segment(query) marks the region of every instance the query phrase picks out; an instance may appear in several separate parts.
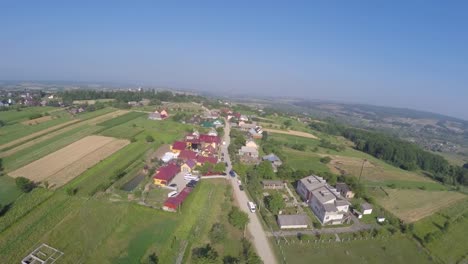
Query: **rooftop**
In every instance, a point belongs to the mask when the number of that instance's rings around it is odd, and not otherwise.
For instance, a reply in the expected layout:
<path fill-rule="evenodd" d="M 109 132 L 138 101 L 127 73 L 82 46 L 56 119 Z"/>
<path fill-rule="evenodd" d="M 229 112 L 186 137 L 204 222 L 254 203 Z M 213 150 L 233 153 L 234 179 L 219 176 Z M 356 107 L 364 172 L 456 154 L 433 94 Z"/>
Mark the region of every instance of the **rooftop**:
<path fill-rule="evenodd" d="M 326 180 L 325 180 L 321 177 L 315 175 L 311 175 L 301 179 L 301 182 L 310 192 L 321 187 L 326 185 Z"/>
<path fill-rule="evenodd" d="M 368 210 L 373 208 L 372 205 L 366 202 L 365 202 L 361 204 L 362 209 L 364 210 Z"/>
<path fill-rule="evenodd" d="M 278 215 L 278 222 L 280 226 L 284 226 L 303 225 L 309 225 L 309 221 L 307 215 Z"/>

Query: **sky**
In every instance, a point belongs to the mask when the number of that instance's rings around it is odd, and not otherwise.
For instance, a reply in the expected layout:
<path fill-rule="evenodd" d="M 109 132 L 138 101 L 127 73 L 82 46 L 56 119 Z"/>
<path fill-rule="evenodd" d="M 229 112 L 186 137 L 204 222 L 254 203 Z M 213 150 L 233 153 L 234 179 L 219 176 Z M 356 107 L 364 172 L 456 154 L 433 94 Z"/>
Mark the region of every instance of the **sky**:
<path fill-rule="evenodd" d="M 285 96 L 410 108 L 435 112 L 468 119 L 468 1 L 462 1 L 269 1 L 18 1 L 0 1 L 0 80 L 47 80 L 126 83 L 205 91 L 272 96 Z"/>

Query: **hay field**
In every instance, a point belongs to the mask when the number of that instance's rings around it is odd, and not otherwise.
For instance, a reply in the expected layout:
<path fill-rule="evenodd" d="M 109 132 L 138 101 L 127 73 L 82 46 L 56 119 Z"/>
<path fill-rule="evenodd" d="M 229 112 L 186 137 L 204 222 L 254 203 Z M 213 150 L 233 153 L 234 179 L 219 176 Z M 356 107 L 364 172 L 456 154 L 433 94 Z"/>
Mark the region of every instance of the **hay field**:
<path fill-rule="evenodd" d="M 379 204 L 402 220 L 409 223 L 417 221 L 453 204 L 467 197 L 465 195 L 457 192 L 441 191 L 408 190 L 404 189 L 389 189 L 385 189 L 389 196 L 381 196 L 376 198 Z"/>
<path fill-rule="evenodd" d="M 19 151 L 32 146 L 36 144 L 76 128 L 87 124 L 90 125 L 95 125 L 101 122 L 120 116 L 129 112 L 130 111 L 124 110 L 120 110 L 109 113 L 87 120 L 74 124 L 65 127 L 61 129 L 57 130 L 35 139 L 29 141 L 16 147 L 1 153 L 0 154 L 0 158 L 8 156 L 13 154 Z M 22 142 L 26 140 L 23 139 L 29 137 L 29 139 L 35 138 L 30 135 L 19 139 L 14 141 Z M 74 120 L 66 123 L 65 124 L 72 122 L 75 123 L 81 120 Z M 5 144 L 6 145 L 11 144 L 11 143 Z M 4 146 L 3 144 L 0 148 Z M 39 131 L 42 132 L 44 131 Z"/>
<path fill-rule="evenodd" d="M 51 186 L 58 187 L 64 184 L 99 162 L 128 144 L 128 140 L 121 140 L 109 137 L 97 136 L 88 136 L 44 157 L 8 174 L 13 177 L 18 177 L 22 176 L 37 182 L 42 181 L 48 181 Z"/>
<path fill-rule="evenodd" d="M 318 139 L 318 137 L 312 134 L 300 131 L 290 130 L 280 130 L 267 128 L 263 128 L 263 130 L 268 132 L 275 133 L 291 135 L 296 136 L 303 137 L 307 138 Z"/>

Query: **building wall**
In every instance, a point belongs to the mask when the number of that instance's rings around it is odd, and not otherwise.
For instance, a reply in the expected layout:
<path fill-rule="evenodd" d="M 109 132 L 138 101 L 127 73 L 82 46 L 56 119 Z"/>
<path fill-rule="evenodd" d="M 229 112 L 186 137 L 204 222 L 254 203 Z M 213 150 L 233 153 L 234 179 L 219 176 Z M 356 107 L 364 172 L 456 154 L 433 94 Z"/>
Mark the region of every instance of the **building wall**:
<path fill-rule="evenodd" d="M 306 187 L 305 187 L 301 181 L 298 181 L 297 191 L 298 193 L 304 201 L 308 201 L 310 198 L 310 194 Z"/>
<path fill-rule="evenodd" d="M 158 186 L 165 186 L 167 185 L 167 181 L 159 179 L 154 179 L 154 184 Z"/>

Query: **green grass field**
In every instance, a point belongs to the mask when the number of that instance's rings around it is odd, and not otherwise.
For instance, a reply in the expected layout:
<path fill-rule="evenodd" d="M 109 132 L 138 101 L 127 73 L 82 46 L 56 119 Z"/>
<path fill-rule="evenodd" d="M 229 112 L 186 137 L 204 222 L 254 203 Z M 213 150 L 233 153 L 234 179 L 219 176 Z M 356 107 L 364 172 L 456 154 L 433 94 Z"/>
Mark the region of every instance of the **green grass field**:
<path fill-rule="evenodd" d="M 310 152 L 305 152 L 287 148 L 282 148 L 286 156 L 287 154 L 287 164 L 291 166 L 293 169 L 300 170 L 312 170 L 317 173 L 324 172 L 330 172 L 329 168 L 324 164 L 319 161 L 321 157 L 314 153 Z"/>
<path fill-rule="evenodd" d="M 384 240 L 360 240 L 342 243 L 331 242 L 333 243 L 310 244 L 304 243 L 303 244 L 297 243 L 287 245 L 283 241 L 281 244 L 288 264 L 324 263 L 390 263 L 388 264 L 400 263 L 404 264 L 409 263 L 433 263 L 427 254 L 412 241 L 408 238 L 403 236 L 394 236 Z"/>
<path fill-rule="evenodd" d="M 1 116 L 1 120 L 8 124 L 12 124 L 27 120 L 29 120 L 31 115 L 40 114 L 44 114 L 51 111 L 55 110 L 60 108 L 50 107 L 28 107 L 26 108 L 20 108 L 20 111 L 15 110 L 3 111 L 0 112 Z"/>
<path fill-rule="evenodd" d="M 5 205 L 10 203 L 17 199 L 21 194 L 21 191 L 17 188 L 15 183 L 15 179 L 12 178 L 4 175 L 5 176 L 0 176 L 0 203 L 1 205 Z"/>
<path fill-rule="evenodd" d="M 137 112 L 129 112 L 125 114 L 120 116 L 97 124 L 98 126 L 102 126 L 108 128 L 109 128 L 128 122 L 135 119 L 139 117 L 146 116 L 146 114 L 145 113 Z"/>

